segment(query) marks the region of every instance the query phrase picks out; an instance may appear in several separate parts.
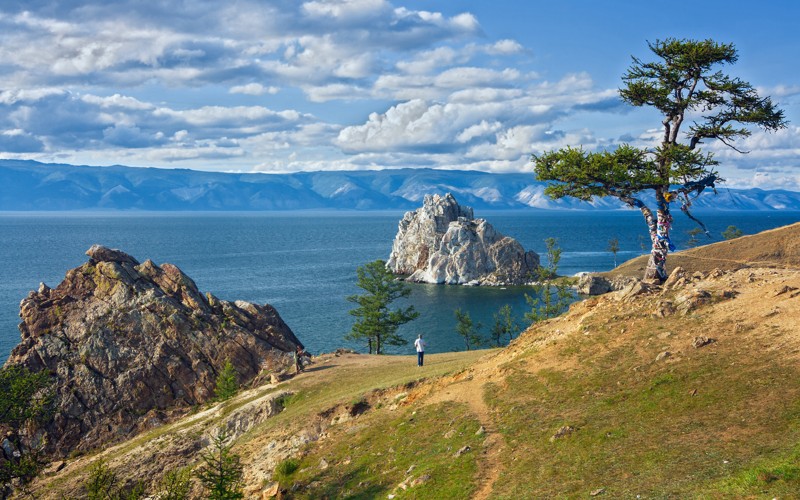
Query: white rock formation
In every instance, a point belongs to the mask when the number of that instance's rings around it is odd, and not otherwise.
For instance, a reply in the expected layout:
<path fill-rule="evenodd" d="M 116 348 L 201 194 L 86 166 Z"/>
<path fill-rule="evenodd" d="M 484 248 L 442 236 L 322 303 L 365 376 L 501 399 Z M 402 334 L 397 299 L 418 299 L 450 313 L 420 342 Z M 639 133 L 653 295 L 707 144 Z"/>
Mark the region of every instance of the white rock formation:
<path fill-rule="evenodd" d="M 445 284 L 475 284 L 488 285 L 519 284 L 527 282 L 539 265 L 539 257 L 535 252 L 527 251 L 514 239 L 501 234 L 483 219 L 474 219 L 471 207 L 461 207 L 450 193 L 443 196 L 426 194 L 422 208 L 405 214 L 399 225 L 387 267 L 395 273 L 409 275 L 408 281 Z"/>

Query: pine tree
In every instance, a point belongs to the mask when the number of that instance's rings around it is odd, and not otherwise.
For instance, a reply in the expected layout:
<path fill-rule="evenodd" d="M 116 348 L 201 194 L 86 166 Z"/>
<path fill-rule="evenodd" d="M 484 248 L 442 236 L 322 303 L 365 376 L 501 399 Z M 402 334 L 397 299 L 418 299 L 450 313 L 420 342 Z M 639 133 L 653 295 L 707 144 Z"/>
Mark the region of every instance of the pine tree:
<path fill-rule="evenodd" d="M 464 312 L 459 308 L 454 311 L 456 319 L 456 332 L 463 338 L 467 352 L 474 347 L 480 347 L 483 343 L 483 339 L 478 332 L 482 325 L 479 323 L 475 325 L 469 313 Z"/>
<path fill-rule="evenodd" d="M 351 310 L 350 314 L 359 319 L 354 324 L 350 333 L 344 337 L 349 340 L 358 340 L 367 342 L 370 354 L 383 354 L 385 345 L 400 346 L 409 342 L 396 333 L 401 325 L 418 318 L 419 314 L 412 306 L 390 310 L 389 305 L 397 299 L 408 297 L 412 290 L 404 283 L 397 280 L 393 274 L 387 269 L 384 261 L 378 260 L 357 268 L 357 286 L 367 292 L 366 294 L 349 296 L 347 300 L 358 305 L 356 309 Z"/>
<path fill-rule="evenodd" d="M 726 240 L 730 240 L 738 238 L 742 236 L 743 234 L 742 230 L 733 225 L 729 225 L 726 230 L 721 233 L 722 237 Z"/>
<path fill-rule="evenodd" d="M 10 365 L 0 368 L 0 429 L 9 433 L 8 438 L 9 446 L 4 450 L 0 450 L 0 498 L 5 498 L 13 482 L 24 486 L 38 474 L 45 462 L 39 455 L 39 450 L 27 448 L 20 439 L 21 430 L 26 426 L 40 424 L 52 415 L 52 405 L 53 397 L 52 384 L 49 373 L 44 371 L 32 372 L 26 368 L 14 365 Z"/>
<path fill-rule="evenodd" d="M 218 375 L 216 382 L 215 393 L 216 399 L 219 401 L 225 401 L 236 395 L 239 389 L 236 370 L 230 360 L 227 360 L 223 368 Z"/>
<path fill-rule="evenodd" d="M 609 244 L 608 249 L 613 254 L 614 258 L 614 266 L 616 269 L 617 265 L 617 253 L 618 253 L 620 249 L 619 242 L 618 238 L 614 237 L 609 240 Z"/>
<path fill-rule="evenodd" d="M 597 196 L 612 196 L 641 211 L 647 225 L 651 242 L 650 259 L 643 278 L 663 281 L 666 277 L 666 261 L 668 253 L 675 249 L 669 240 L 672 221 L 670 203 L 677 202 L 689 217 L 690 195 L 696 195 L 722 181 L 715 168 L 718 163 L 711 153 L 704 153 L 697 147 L 705 141 L 718 141 L 736 151 L 735 140 L 752 135 L 749 126 L 759 127 L 770 133 L 786 127 L 783 111 L 778 109 L 769 97 L 761 97 L 752 85 L 722 72 L 717 67 L 737 62 L 738 54 L 733 45 L 712 41 L 679 40 L 672 38 L 648 44 L 656 58 L 656 62 L 645 62 L 633 57 L 633 63 L 623 78 L 624 84 L 620 91 L 621 100 L 633 106 L 648 106 L 656 109 L 661 115 L 663 134 L 660 145 L 654 148 L 622 145 L 613 150 L 593 152 L 571 147 L 532 156 L 536 177 L 542 181 L 555 181 L 544 190 L 552 198 L 571 196 L 585 201 Z M 647 190 L 655 195 L 656 214 L 638 197 Z M 686 122 L 691 123 L 686 131 L 685 142 L 681 142 L 681 128 Z"/>
<path fill-rule="evenodd" d="M 545 268 L 540 266 L 538 273 L 542 281 L 533 286 L 534 295 L 525 294 L 526 301 L 532 309 L 525 314 L 524 318 L 532 323 L 536 323 L 560 315 L 567 307 L 573 298 L 573 294 L 569 286 L 563 279 L 559 278 L 557 273 L 562 251 L 558 245 L 557 239 L 548 237 L 545 241 L 549 265 Z"/>
<path fill-rule="evenodd" d="M 242 485 L 243 470 L 239 456 L 231 452 L 231 445 L 227 443 L 227 433 L 221 428 L 212 443 L 212 449 L 201 454 L 203 462 L 196 474 L 206 490 L 206 498 L 213 500 L 234 500 L 243 498 Z"/>
<path fill-rule="evenodd" d="M 499 309 L 498 312 L 493 315 L 494 323 L 490 333 L 492 341 L 498 347 L 502 346 L 505 338 L 510 342 L 514 337 L 520 331 L 520 327 L 516 320 L 513 318 L 511 305 L 506 304 Z"/>

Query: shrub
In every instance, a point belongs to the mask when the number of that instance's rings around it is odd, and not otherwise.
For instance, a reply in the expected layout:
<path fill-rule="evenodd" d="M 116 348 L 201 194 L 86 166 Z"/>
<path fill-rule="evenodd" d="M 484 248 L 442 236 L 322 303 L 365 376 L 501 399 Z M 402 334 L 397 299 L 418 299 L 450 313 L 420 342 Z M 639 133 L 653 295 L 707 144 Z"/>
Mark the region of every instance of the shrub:
<path fill-rule="evenodd" d="M 191 487 L 191 471 L 189 467 L 185 467 L 174 470 L 168 471 L 164 476 L 161 483 L 162 488 L 162 492 L 159 498 L 161 500 L 188 500 Z"/>

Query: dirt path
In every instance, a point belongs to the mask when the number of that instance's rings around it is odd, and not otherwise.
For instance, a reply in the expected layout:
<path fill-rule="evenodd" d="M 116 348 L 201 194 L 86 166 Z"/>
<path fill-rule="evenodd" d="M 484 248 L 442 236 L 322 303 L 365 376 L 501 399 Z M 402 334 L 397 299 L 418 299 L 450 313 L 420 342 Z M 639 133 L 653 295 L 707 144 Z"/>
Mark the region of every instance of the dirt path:
<path fill-rule="evenodd" d="M 485 437 L 478 466 L 477 481 L 480 486 L 472 498 L 476 500 L 484 500 L 490 497 L 494 485 L 503 467 L 500 459 L 503 447 L 503 440 L 494 423 L 488 406 L 483 397 L 486 380 L 482 377 L 469 377 L 446 386 L 431 396 L 425 403 L 430 404 L 449 401 L 465 403 L 476 416 L 484 430 Z"/>

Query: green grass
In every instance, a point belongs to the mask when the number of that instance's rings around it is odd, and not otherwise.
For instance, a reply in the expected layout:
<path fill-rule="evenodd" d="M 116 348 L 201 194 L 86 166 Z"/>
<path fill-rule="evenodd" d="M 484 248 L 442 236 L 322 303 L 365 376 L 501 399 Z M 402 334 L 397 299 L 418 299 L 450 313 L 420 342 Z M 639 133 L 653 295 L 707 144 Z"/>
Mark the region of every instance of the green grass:
<path fill-rule="evenodd" d="M 618 345 L 614 345 L 614 327 L 605 332 L 593 329 L 593 335 L 568 338 L 539 354 L 578 362 L 576 368 L 530 370 L 525 362 L 511 363 L 505 383 L 488 385 L 485 398 L 495 415 L 509 451 L 504 460 L 504 469 L 491 497 L 496 498 L 585 497 L 592 491 L 604 487 L 605 495 L 616 498 L 685 498 L 719 493 L 735 497 L 773 492 L 780 497 L 798 497 L 798 449 L 790 453 L 786 448 L 800 441 L 800 387 L 787 381 L 800 381 L 800 368 L 765 351 L 743 359 L 734 341 L 696 350 L 687 346 L 683 356 L 668 363 L 653 361 L 665 342 L 657 340 L 655 323 L 645 320 Z M 551 441 L 551 437 L 564 424 L 577 428 L 573 434 Z M 698 322 L 697 318 L 676 319 L 670 328 L 678 332 L 687 327 L 679 322 Z"/>
<path fill-rule="evenodd" d="M 363 367 L 357 366 L 342 367 L 336 371 L 335 377 L 326 377 L 327 364 L 312 365 L 310 373 L 302 378 L 291 379 L 277 388 L 265 387 L 238 396 L 222 403 L 220 411 L 191 424 L 183 419 L 143 433 L 111 450 L 103 458 L 110 463 L 125 459 L 126 455 L 140 453 L 141 446 L 156 440 L 171 440 L 174 435 L 193 426 L 203 429 L 219 426 L 232 412 L 260 398 L 276 392 L 289 391 L 293 394 L 280 397 L 279 404 L 283 407 L 283 411 L 237 439 L 233 451 L 238 452 L 251 441 L 261 439 L 263 433 L 277 430 L 282 433 L 311 421 L 317 414 L 338 404 L 350 404 L 363 401 L 371 391 L 417 383 L 421 380 L 434 378 L 460 371 L 491 351 L 473 351 L 462 353 L 450 353 L 427 356 L 425 368 L 416 368 L 416 356 L 381 356 L 381 363 Z M 69 477 L 61 475 L 49 480 L 42 490 L 54 496 L 76 478 L 86 477 L 93 461 L 92 457 L 101 450 L 95 450 L 84 457 L 85 461 L 80 468 L 73 469 Z M 314 376 L 314 369 L 319 369 L 320 376 Z M 286 476 L 293 475 L 284 470 Z M 336 364 L 335 357 L 330 364 Z"/>
<path fill-rule="evenodd" d="M 767 459 L 757 460 L 750 466 L 741 468 L 730 477 L 714 482 L 706 487 L 705 496 L 710 498 L 723 496 L 733 498 L 749 497 L 754 498 L 800 498 L 800 443 L 797 443 L 791 452 Z"/>
<path fill-rule="evenodd" d="M 353 499 L 384 498 L 392 492 L 399 498 L 468 498 L 475 488 L 474 479 L 477 469 L 477 458 L 480 452 L 482 437 L 475 434 L 480 425 L 464 404 L 444 403 L 394 412 L 386 410 L 366 416 L 355 424 L 359 430 L 351 434 L 345 429 L 340 429 L 338 436 L 308 448 L 299 465 L 299 469 L 282 486 L 295 489 L 295 498 L 349 498 Z M 428 477 L 423 483 L 412 487 L 409 483 L 422 477 Z M 471 450 L 456 457 L 455 452 L 468 445 Z M 405 481 L 408 486 L 405 491 L 397 486 Z M 323 460 L 329 465 L 324 469 L 320 467 Z"/>
<path fill-rule="evenodd" d="M 406 356 L 382 356 L 382 363 L 373 366 L 353 367 L 338 371 L 335 380 L 311 376 L 301 380 L 292 380 L 280 388 L 296 393 L 281 413 L 263 423 L 253 431 L 242 437 L 241 443 L 245 443 L 264 432 L 276 428 L 283 428 L 301 423 L 309 417 L 338 404 L 345 404 L 361 400 L 368 392 L 417 383 L 421 380 L 434 378 L 458 372 L 469 366 L 478 359 L 497 350 L 478 350 L 464 352 L 439 354 L 426 356 L 426 365 L 422 368 L 416 367 L 416 357 Z M 318 369 L 323 372 L 326 368 L 326 364 L 312 365 L 311 370 Z M 335 357 L 331 363 L 336 363 Z"/>

